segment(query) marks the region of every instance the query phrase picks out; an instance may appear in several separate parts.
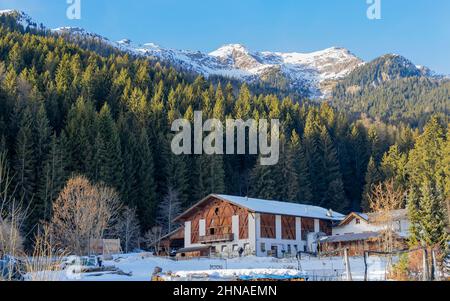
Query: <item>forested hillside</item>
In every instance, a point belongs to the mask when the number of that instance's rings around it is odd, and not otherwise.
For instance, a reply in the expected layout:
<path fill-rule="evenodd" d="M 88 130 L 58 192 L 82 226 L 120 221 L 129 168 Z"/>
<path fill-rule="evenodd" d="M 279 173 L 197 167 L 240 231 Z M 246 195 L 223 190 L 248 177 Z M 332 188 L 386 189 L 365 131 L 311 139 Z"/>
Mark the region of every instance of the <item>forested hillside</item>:
<path fill-rule="evenodd" d="M 343 80 L 338 83 L 333 92 L 333 104 L 339 109 L 357 113 L 366 113 L 375 118 L 380 118 L 384 121 L 393 123 L 404 122 L 414 127 L 423 127 L 432 114 L 440 113 L 443 117 L 450 115 L 450 80 L 435 76 L 430 76 L 430 71 L 416 67 L 409 61 L 399 55 L 386 55 L 358 68 Z"/>
<path fill-rule="evenodd" d="M 69 178 L 74 175 L 83 175 L 95 183 L 104 183 L 118 191 L 123 204 L 137 209 L 142 229 L 147 230 L 158 221 L 160 206 L 168 192 L 176 191 L 183 209 L 210 193 L 223 193 L 314 204 L 339 211 L 362 210 L 364 192 L 370 191 L 370 185 L 397 173 L 402 167 L 393 156 L 406 157 L 419 133 L 403 125 L 392 126 L 366 119 L 354 121 L 325 103 L 320 107 L 291 98 L 279 99 L 276 95 L 256 94 L 245 84 L 238 88 L 231 85 L 212 84 L 200 76 L 196 79 L 167 67 L 125 54 L 86 50 L 62 38 L 46 34 L 24 33 L 23 29 L 0 26 L 0 122 L 1 152 L 6 155 L 7 165 L 14 171 L 14 195 L 32 209 L 26 224 L 30 231 L 41 220 L 51 220 L 52 204 Z M 174 156 L 170 150 L 172 120 L 182 117 L 192 120 L 195 110 L 202 110 L 205 117 L 221 119 L 278 118 L 282 122 L 282 142 L 280 163 L 272 167 L 258 165 L 256 156 Z M 442 146 L 446 142 L 444 135 L 445 127 L 441 125 Z"/>

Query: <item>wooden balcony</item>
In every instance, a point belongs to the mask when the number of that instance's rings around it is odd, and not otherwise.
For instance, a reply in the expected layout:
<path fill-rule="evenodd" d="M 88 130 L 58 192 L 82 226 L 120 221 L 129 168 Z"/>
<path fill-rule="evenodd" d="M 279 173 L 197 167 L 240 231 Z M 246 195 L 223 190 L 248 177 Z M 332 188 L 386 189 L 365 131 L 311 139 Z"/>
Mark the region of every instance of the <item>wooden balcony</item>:
<path fill-rule="evenodd" d="M 203 244 L 210 243 L 222 242 L 226 242 L 233 241 L 234 239 L 234 234 L 221 234 L 217 235 L 213 235 L 201 236 L 199 238 L 199 242 Z"/>

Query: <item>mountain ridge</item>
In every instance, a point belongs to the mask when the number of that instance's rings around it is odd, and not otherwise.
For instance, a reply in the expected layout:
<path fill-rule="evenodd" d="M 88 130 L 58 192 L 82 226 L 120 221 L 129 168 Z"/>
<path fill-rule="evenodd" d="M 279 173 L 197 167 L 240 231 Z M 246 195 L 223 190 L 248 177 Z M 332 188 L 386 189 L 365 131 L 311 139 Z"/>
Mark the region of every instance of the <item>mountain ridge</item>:
<path fill-rule="evenodd" d="M 250 83 L 265 83 L 276 86 L 283 85 L 284 90 L 301 91 L 308 91 L 308 96 L 312 98 L 329 98 L 335 86 L 342 80 L 346 80 L 361 69 L 368 68 L 387 57 L 391 58 L 396 69 L 403 65 L 406 75 L 431 77 L 438 76 L 428 68 L 423 66 L 417 66 L 402 56 L 395 54 L 387 54 L 367 63 L 345 48 L 341 47 L 333 47 L 308 53 L 292 52 L 253 51 L 241 44 L 226 44 L 213 51 L 206 53 L 198 51 L 170 49 L 162 47 L 154 43 L 146 43 L 138 46 L 128 39 L 112 41 L 105 37 L 78 27 L 60 27 L 49 31 L 55 34 L 83 37 L 93 39 L 98 39 L 110 46 L 124 52 L 139 56 L 151 58 L 167 63 L 177 68 L 202 75 L 206 77 L 218 76 Z M 0 14 L 15 14 L 20 24 L 25 27 L 38 28 L 37 24 L 26 13 L 15 10 L 3 10 Z M 386 75 L 384 79 L 377 78 L 375 82 L 381 82 L 390 79 L 389 72 L 384 72 L 380 77 Z M 374 73 L 378 73 L 378 68 L 373 68 Z"/>

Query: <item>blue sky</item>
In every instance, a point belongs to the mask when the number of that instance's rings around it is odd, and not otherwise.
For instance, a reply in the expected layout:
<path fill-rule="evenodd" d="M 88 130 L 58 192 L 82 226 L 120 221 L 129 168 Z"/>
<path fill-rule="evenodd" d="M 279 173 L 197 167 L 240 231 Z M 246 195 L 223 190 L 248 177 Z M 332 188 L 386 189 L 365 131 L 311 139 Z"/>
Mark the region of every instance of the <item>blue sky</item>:
<path fill-rule="evenodd" d="M 450 0 L 382 0 L 382 20 L 369 20 L 366 16 L 367 0 L 81 0 L 82 20 L 70 20 L 66 18 L 67 0 L 0 0 L 0 9 L 13 8 L 24 10 L 36 20 L 50 27 L 69 26 L 78 26 L 105 36 L 113 40 L 129 38 L 136 43 L 152 42 L 170 48 L 211 51 L 227 43 L 242 43 L 252 50 L 287 51 L 307 52 L 335 46 L 346 47 L 363 59 L 369 60 L 386 53 L 397 53 L 405 56 L 417 64 L 428 66 L 441 73 L 450 74 Z"/>

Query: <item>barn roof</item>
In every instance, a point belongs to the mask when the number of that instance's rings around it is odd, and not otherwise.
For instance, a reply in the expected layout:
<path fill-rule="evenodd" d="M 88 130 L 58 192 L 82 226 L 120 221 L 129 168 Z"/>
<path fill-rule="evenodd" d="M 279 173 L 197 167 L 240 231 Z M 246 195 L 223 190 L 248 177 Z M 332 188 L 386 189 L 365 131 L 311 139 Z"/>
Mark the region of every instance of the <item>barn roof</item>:
<path fill-rule="evenodd" d="M 358 218 L 364 219 L 367 222 L 371 224 L 376 224 L 379 219 L 380 213 L 365 213 L 353 212 L 348 215 L 340 222 L 339 226 L 344 226 L 351 222 L 353 219 Z M 399 221 L 407 218 L 407 210 L 405 209 L 397 209 L 399 210 L 394 210 L 390 211 L 391 216 L 394 221 Z"/>
<path fill-rule="evenodd" d="M 322 243 L 332 243 L 345 242 L 360 241 L 364 241 L 369 239 L 373 239 L 377 238 L 381 236 L 381 232 L 366 232 L 362 233 L 358 233 L 350 234 L 339 235 L 324 237 L 319 241 Z"/>
<path fill-rule="evenodd" d="M 247 209 L 252 212 L 290 216 L 314 218 L 335 221 L 341 221 L 345 216 L 339 213 L 328 210 L 327 209 L 315 206 L 284 202 L 274 201 L 252 198 L 216 194 L 212 194 L 202 200 L 184 213 L 175 220 L 177 220 L 190 213 L 192 210 L 206 202 L 212 198 L 214 198 L 229 202 L 239 207 Z"/>

